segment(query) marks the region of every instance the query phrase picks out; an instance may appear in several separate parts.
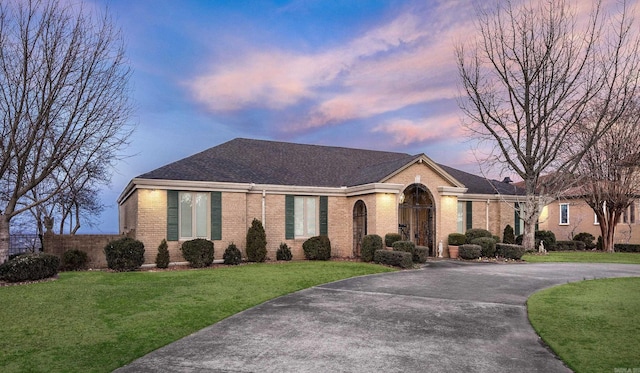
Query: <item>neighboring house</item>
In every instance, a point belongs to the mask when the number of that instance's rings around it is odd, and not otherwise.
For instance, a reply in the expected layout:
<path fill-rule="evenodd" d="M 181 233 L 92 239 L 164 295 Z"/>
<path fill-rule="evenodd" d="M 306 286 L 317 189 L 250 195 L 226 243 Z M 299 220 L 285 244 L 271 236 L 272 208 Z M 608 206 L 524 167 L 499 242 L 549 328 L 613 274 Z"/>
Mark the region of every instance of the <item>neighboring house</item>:
<path fill-rule="evenodd" d="M 462 232 L 469 228 L 486 228 L 499 237 L 507 223 L 520 230 L 516 211 L 520 190 L 512 184 L 490 180 L 435 163 L 424 154 L 412 155 L 401 153 L 246 139 L 235 139 L 133 178 L 119 197 L 119 230 L 142 241 L 145 246 L 146 263 L 153 263 L 160 241 L 167 238 L 172 261 L 182 261 L 178 246 L 181 242 L 199 237 L 213 240 L 215 247 L 215 258 L 219 260 L 228 244 L 233 243 L 244 250 L 246 233 L 254 217 L 261 221 L 266 231 L 269 257 L 274 259 L 277 248 L 283 242 L 290 246 L 295 258 L 303 258 L 302 243 L 311 236 L 328 235 L 332 245 L 332 255 L 338 257 L 359 257 L 362 237 L 367 234 L 401 233 L 405 239 L 430 248 L 430 255 L 437 255 L 438 244 L 442 242 L 447 256 L 447 237 L 449 233 Z"/>
<path fill-rule="evenodd" d="M 576 196 L 574 197 L 564 197 L 556 200 L 543 208 L 539 220 L 539 229 L 552 231 L 555 235 L 557 240 L 571 240 L 577 233 L 586 232 L 591 234 L 596 238 L 601 235 L 600 228 L 595 214 L 593 210 L 582 198 Z M 614 243 L 640 243 L 640 206 L 637 199 L 627 208 L 616 228 Z"/>

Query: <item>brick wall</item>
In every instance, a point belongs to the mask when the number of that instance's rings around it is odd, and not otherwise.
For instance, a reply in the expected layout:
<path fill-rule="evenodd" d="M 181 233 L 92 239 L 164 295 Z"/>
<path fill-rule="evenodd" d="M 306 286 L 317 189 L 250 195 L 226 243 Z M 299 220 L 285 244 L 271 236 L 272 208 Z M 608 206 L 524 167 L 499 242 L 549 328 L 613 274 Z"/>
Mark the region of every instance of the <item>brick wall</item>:
<path fill-rule="evenodd" d="M 89 261 L 88 266 L 95 269 L 107 268 L 106 258 L 103 249 L 110 241 L 122 238 L 122 235 L 58 235 L 48 231 L 44 236 L 43 249 L 44 252 L 56 255 L 61 258 L 65 251 L 74 249 L 83 251 L 87 253 Z"/>

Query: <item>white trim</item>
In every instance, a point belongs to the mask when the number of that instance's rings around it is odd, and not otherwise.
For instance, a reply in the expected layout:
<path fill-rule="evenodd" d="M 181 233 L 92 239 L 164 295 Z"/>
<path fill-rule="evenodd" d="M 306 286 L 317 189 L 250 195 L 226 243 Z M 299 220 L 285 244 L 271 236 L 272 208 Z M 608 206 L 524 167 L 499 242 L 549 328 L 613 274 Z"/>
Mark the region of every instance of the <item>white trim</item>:
<path fill-rule="evenodd" d="M 438 193 L 442 196 L 455 196 L 459 197 L 463 196 L 467 192 L 468 188 L 463 187 L 459 187 L 439 186 L 441 187 L 437 187 L 437 189 Z M 486 196 L 485 198 L 482 199 L 486 199 Z"/>

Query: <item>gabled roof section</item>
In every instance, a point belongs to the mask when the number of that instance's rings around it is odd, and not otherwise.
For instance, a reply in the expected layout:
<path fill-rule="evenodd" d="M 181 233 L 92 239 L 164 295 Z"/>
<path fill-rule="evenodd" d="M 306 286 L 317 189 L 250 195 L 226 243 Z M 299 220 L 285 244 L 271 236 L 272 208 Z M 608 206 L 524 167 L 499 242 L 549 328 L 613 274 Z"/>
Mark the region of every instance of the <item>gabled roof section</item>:
<path fill-rule="evenodd" d="M 397 167 L 409 161 L 413 157 L 407 154 L 390 152 L 279 142 L 238 138 L 141 175 L 137 178 L 201 181 L 311 186 L 330 187 L 352 186 L 377 182 Z"/>
<path fill-rule="evenodd" d="M 496 188 L 492 187 L 492 183 L 497 183 L 498 189 L 507 192 L 514 189 L 512 185 L 492 181 L 445 166 L 437 164 L 423 154 L 411 155 L 404 153 L 291 143 L 272 141 L 237 138 L 136 177 L 142 179 L 267 184 L 276 185 L 326 187 L 348 187 L 383 182 L 394 175 L 417 162 L 425 163 L 454 186 L 470 188 L 468 193 L 477 193 L 496 194 Z"/>

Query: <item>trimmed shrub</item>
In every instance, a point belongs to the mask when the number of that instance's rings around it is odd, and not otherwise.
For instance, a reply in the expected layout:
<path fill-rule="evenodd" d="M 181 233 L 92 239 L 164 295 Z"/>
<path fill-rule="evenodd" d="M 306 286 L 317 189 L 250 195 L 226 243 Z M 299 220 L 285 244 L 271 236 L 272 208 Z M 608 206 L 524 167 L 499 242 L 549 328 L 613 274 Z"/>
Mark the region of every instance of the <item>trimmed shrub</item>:
<path fill-rule="evenodd" d="M 495 257 L 496 247 L 495 249 L 496 242 L 494 238 L 486 237 L 480 237 L 474 239 L 470 241 L 471 244 L 475 244 L 481 246 L 481 257 Z"/>
<path fill-rule="evenodd" d="M 584 243 L 585 247 L 585 249 L 590 250 L 592 250 L 596 248 L 596 243 L 594 242 L 595 238 L 592 234 L 585 232 L 581 232 L 574 236 L 573 239 L 575 241 L 579 241 Z"/>
<path fill-rule="evenodd" d="M 170 257 L 168 249 L 168 247 L 166 239 L 163 239 L 160 244 L 158 248 L 158 251 L 156 257 L 156 267 L 164 269 L 164 268 L 168 268 L 170 261 Z"/>
<path fill-rule="evenodd" d="M 322 236 L 315 236 L 308 239 L 303 243 L 303 248 L 304 254 L 306 259 L 311 260 L 329 260 L 331 256 L 331 245 L 328 236 Z"/>
<path fill-rule="evenodd" d="M 555 250 L 558 251 L 574 251 L 578 250 L 578 245 L 579 241 L 572 241 L 566 240 L 568 241 L 556 241 Z M 584 245 L 584 243 L 580 241 L 580 244 Z"/>
<path fill-rule="evenodd" d="M 286 243 L 281 243 L 276 253 L 276 259 L 279 260 L 289 261 L 292 260 L 292 254 L 290 249 Z"/>
<path fill-rule="evenodd" d="M 413 261 L 416 263 L 426 263 L 428 258 L 429 248 L 424 246 L 416 246 L 413 255 Z"/>
<path fill-rule="evenodd" d="M 503 231 L 503 238 L 502 242 L 506 244 L 515 244 L 515 235 L 513 227 L 512 228 L 510 224 L 506 225 Z"/>
<path fill-rule="evenodd" d="M 522 245 L 498 243 L 496 245 L 496 252 L 497 256 L 507 259 L 520 260 L 526 251 Z"/>
<path fill-rule="evenodd" d="M 242 259 L 240 250 L 237 248 L 235 244 L 232 243 L 228 245 L 228 246 L 225 250 L 225 251 L 223 255 L 223 260 L 224 264 L 229 265 L 236 265 L 240 264 Z"/>
<path fill-rule="evenodd" d="M 448 245 L 460 246 L 466 243 L 466 235 L 461 233 L 452 233 L 448 235 Z"/>
<path fill-rule="evenodd" d="M 400 241 L 401 239 L 401 235 L 398 233 L 387 233 L 385 236 L 385 246 L 388 247 L 392 247 L 394 242 Z"/>
<path fill-rule="evenodd" d="M 374 255 L 374 262 L 376 263 L 388 265 L 395 266 L 403 268 L 412 268 L 413 266 L 412 254 L 408 252 L 402 251 L 377 250 Z"/>
<path fill-rule="evenodd" d="M 397 241 L 393 243 L 392 247 L 394 251 L 403 251 L 408 252 L 412 254 L 412 257 L 415 250 L 415 245 L 413 242 L 409 241 Z"/>
<path fill-rule="evenodd" d="M 195 239 L 186 241 L 182 244 L 180 249 L 184 258 L 188 261 L 190 266 L 194 268 L 200 268 L 209 266 L 213 263 L 214 255 L 214 243 L 205 239 Z"/>
<path fill-rule="evenodd" d="M 474 229 L 470 229 L 465 232 L 466 239 L 466 243 L 470 243 L 473 240 L 477 238 L 483 237 L 487 237 L 492 238 L 492 233 L 485 229 L 473 228 Z"/>
<path fill-rule="evenodd" d="M 459 251 L 458 256 L 463 259 L 469 260 L 478 259 L 481 257 L 482 248 L 480 245 L 474 244 L 464 244 L 459 247 Z"/>
<path fill-rule="evenodd" d="M 251 262 L 264 262 L 266 258 L 267 252 L 266 246 L 267 246 L 266 234 L 262 224 L 258 219 L 254 218 L 252 222 L 251 226 L 248 230 L 246 237 L 246 246 L 247 260 Z"/>
<path fill-rule="evenodd" d="M 57 256 L 49 254 L 40 253 L 38 254 L 27 254 L 21 255 L 0 265 L 0 279 L 10 282 L 35 281 L 55 276 L 58 272 L 60 260 Z"/>
<path fill-rule="evenodd" d="M 138 269 L 144 262 L 144 245 L 142 242 L 132 238 L 125 237 L 120 239 L 111 241 L 105 246 L 104 250 L 108 267 L 109 268 L 115 271 L 133 271 Z"/>
<path fill-rule="evenodd" d="M 614 245 L 614 251 L 617 252 L 622 252 L 639 253 L 640 251 L 640 244 L 629 244 L 617 243 L 615 244 Z"/>
<path fill-rule="evenodd" d="M 72 249 L 64 252 L 61 259 L 61 269 L 67 271 L 75 271 L 82 270 L 86 269 L 88 261 L 88 256 L 86 252 L 76 249 Z"/>
<path fill-rule="evenodd" d="M 372 235 L 365 235 L 363 238 L 361 248 L 361 260 L 364 262 L 369 262 L 373 261 L 373 258 L 376 250 L 380 250 L 383 249 L 383 245 L 382 238 L 378 235 L 374 234 Z"/>

